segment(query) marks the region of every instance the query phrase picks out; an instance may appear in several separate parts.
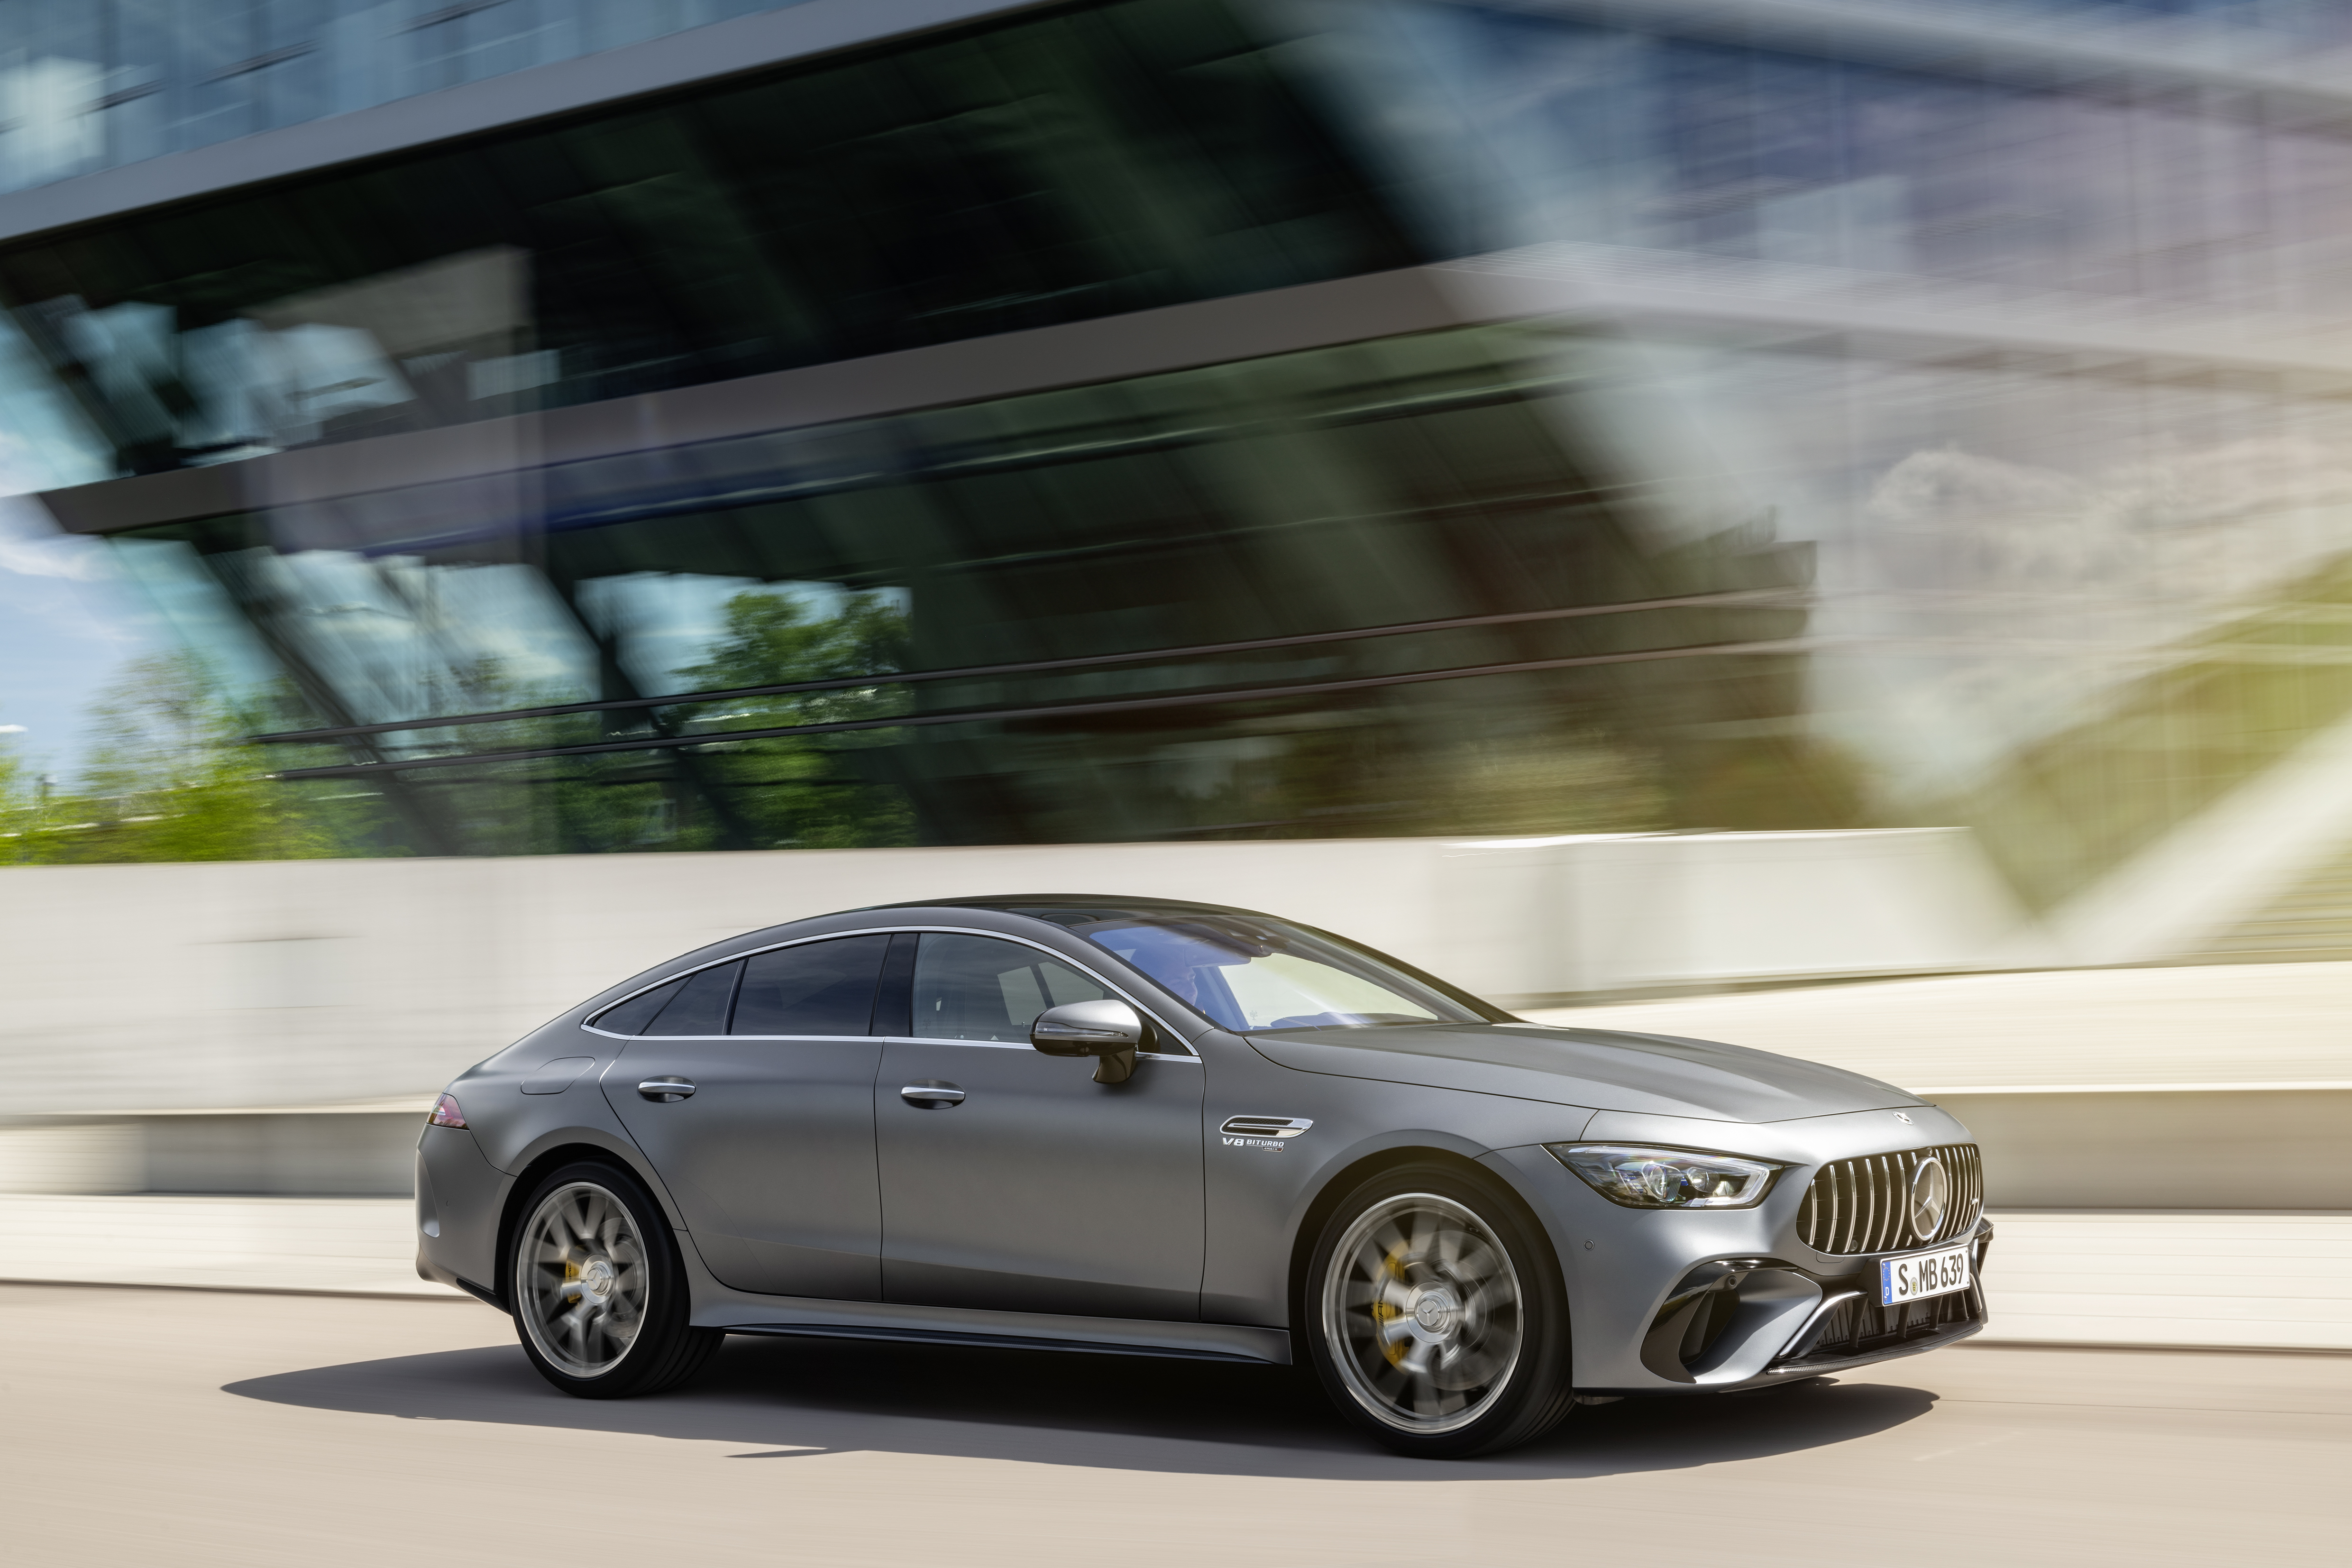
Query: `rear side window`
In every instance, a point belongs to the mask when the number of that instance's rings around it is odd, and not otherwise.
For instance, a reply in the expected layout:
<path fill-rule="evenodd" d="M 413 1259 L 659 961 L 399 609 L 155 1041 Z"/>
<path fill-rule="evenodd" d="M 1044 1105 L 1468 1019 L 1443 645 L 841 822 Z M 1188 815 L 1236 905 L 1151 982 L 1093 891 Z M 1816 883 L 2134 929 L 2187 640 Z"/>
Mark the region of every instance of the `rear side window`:
<path fill-rule="evenodd" d="M 740 961 L 698 972 L 689 977 L 643 1033 L 654 1036 L 715 1036 L 726 1033 L 730 1007 L 742 966 Z"/>
<path fill-rule="evenodd" d="M 864 1036 L 869 1032 L 878 979 L 889 936 L 875 934 L 807 943 L 753 955 L 746 960 L 730 1032 L 737 1035 L 796 1036 Z"/>
<path fill-rule="evenodd" d="M 682 978 L 654 988 L 614 1005 L 591 1020 L 593 1026 L 614 1034 L 634 1036 L 645 1033 L 646 1027 L 685 984 Z"/>

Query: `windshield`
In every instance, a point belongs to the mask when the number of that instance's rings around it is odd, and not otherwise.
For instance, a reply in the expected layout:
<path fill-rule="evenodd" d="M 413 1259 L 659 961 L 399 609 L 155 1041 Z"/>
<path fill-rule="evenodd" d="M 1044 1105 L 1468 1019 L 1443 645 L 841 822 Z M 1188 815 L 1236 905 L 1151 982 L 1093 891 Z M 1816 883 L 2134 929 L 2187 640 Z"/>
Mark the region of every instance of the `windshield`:
<path fill-rule="evenodd" d="M 1482 1015 L 1360 950 L 1278 921 L 1222 912 L 1145 915 L 1131 912 L 1036 911 L 1114 953 L 1227 1029 L 1347 1028 L 1436 1022 L 1484 1022 Z"/>

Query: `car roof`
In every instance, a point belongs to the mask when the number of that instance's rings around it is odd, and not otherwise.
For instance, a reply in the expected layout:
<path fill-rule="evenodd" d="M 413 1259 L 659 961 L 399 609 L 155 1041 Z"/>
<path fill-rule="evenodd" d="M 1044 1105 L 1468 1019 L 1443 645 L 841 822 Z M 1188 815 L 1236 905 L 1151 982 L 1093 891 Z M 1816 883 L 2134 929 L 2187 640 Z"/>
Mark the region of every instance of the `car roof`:
<path fill-rule="evenodd" d="M 872 910 L 926 908 L 965 908 L 1032 917 L 1040 910 L 1098 913 L 1105 916 L 1144 916 L 1171 914 L 1204 914 L 1229 915 L 1263 920 L 1277 918 L 1236 907 L 1150 897 L 1095 894 L 1022 894 L 1003 896 L 918 900 L 868 907 Z"/>

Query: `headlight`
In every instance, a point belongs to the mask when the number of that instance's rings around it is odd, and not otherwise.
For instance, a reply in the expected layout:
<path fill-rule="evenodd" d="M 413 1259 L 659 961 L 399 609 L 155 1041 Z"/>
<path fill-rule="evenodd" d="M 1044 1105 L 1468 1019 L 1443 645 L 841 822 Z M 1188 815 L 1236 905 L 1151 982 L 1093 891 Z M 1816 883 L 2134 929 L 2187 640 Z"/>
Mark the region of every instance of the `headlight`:
<path fill-rule="evenodd" d="M 1782 1164 L 1740 1157 L 1675 1149 L 1617 1145 L 1553 1144 L 1546 1146 L 1564 1165 L 1611 1201 L 1628 1207 L 1707 1209 L 1747 1207 L 1760 1202 Z"/>

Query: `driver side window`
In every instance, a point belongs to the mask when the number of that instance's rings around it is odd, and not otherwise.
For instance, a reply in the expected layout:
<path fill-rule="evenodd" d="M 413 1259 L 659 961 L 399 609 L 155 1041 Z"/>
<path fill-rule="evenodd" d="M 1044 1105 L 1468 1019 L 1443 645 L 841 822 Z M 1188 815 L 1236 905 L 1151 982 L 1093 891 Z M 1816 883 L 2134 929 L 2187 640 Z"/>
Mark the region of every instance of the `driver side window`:
<path fill-rule="evenodd" d="M 912 1034 L 919 1037 L 1027 1044 L 1031 1024 L 1045 1008 L 1068 1003 L 1108 998 L 1112 994 L 1082 972 L 1038 950 L 1001 939 L 950 933 L 923 933 L 917 953 L 912 984 Z"/>

